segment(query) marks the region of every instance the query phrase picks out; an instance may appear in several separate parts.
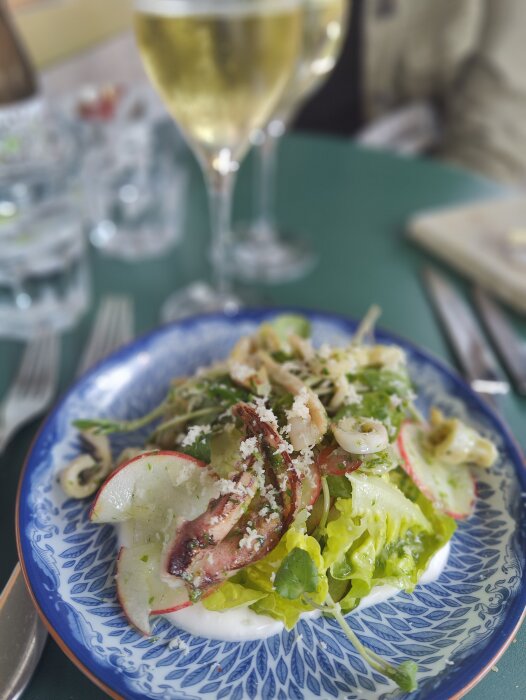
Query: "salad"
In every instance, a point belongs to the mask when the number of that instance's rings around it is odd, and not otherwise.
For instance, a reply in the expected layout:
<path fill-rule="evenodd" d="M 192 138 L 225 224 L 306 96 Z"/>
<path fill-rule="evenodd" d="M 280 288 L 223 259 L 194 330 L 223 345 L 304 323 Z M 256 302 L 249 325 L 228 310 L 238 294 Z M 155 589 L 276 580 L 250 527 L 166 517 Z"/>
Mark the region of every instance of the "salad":
<path fill-rule="evenodd" d="M 451 540 L 457 521 L 470 516 L 477 495 L 470 465 L 489 469 L 498 456 L 494 445 L 470 427 L 433 407 L 428 418 L 419 415 L 403 349 L 369 342 L 377 311 L 371 310 L 347 347 L 313 346 L 307 319 L 286 314 L 260 326 L 254 335 L 241 338 L 225 360 L 198 370 L 193 376 L 174 379 L 163 402 L 150 413 L 136 420 L 87 419 L 75 422 L 89 448 L 61 472 L 61 484 L 68 495 L 81 499 L 96 494 L 89 515 L 93 522 L 119 524 L 127 533 L 117 561 L 117 594 L 129 621 L 145 634 L 150 634 L 150 617 L 198 604 L 219 613 L 242 605 L 293 628 L 301 616 L 316 611 L 333 616 L 368 663 L 407 691 L 415 690 L 417 666 L 411 659 L 394 667 L 361 643 L 344 618 L 376 587 L 385 584 L 411 592 L 436 554 Z M 147 444 L 128 447 L 113 463 L 108 434 L 134 431 L 152 425 Z"/>

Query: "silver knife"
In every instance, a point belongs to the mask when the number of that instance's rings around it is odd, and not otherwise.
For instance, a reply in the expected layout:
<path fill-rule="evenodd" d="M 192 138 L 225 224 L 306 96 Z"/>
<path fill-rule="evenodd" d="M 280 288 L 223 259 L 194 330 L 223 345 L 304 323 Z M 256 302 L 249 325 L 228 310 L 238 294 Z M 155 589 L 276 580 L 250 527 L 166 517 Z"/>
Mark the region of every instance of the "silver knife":
<path fill-rule="evenodd" d="M 511 324 L 500 308 L 487 293 L 478 286 L 473 289 L 473 297 L 477 308 L 488 332 L 512 380 L 514 387 L 519 394 L 526 396 L 526 344 L 519 339 Z"/>
<path fill-rule="evenodd" d="M 430 268 L 425 268 L 423 277 L 426 287 L 435 306 L 449 341 L 460 364 L 464 375 L 474 391 L 485 395 L 490 399 L 496 395 L 509 393 L 509 385 L 503 376 L 497 364 L 495 357 L 481 331 L 469 307 L 452 285 L 436 271 Z"/>

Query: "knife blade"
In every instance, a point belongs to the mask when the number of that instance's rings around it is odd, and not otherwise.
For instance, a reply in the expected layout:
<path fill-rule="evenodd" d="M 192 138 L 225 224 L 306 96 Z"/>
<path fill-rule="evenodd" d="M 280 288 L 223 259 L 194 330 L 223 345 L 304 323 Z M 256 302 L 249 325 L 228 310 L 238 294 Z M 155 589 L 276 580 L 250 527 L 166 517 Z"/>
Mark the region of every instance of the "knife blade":
<path fill-rule="evenodd" d="M 526 397 L 526 344 L 519 339 L 511 324 L 495 301 L 480 287 L 476 286 L 473 290 L 473 296 L 475 304 L 491 339 L 511 379 L 515 389 L 520 394 Z"/>
<path fill-rule="evenodd" d="M 499 368 L 495 357 L 481 331 L 469 307 L 452 285 L 443 277 L 433 269 L 425 268 L 423 276 L 424 282 L 452 348 L 462 369 L 464 375 L 474 391 L 485 395 L 489 398 L 509 392 L 509 385 L 503 376 Z"/>

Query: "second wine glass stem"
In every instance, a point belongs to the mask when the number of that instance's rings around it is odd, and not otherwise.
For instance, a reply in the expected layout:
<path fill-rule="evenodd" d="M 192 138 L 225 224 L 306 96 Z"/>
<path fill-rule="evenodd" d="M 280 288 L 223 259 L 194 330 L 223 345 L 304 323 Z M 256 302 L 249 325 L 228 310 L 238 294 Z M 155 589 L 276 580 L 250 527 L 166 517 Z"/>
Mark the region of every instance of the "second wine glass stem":
<path fill-rule="evenodd" d="M 256 149 L 255 188 L 255 218 L 252 230 L 252 237 L 257 240 L 274 240 L 276 236 L 276 217 L 275 213 L 276 201 L 275 195 L 276 189 L 277 158 L 279 138 L 270 134 L 267 129 L 261 143 Z"/>
<path fill-rule="evenodd" d="M 229 250 L 231 243 L 231 228 L 232 200 L 235 176 L 232 172 L 224 174 L 213 171 L 208 174 L 207 181 L 207 186 L 209 201 L 212 237 L 212 273 L 214 287 L 220 296 L 227 296 L 231 290 L 229 264 Z"/>

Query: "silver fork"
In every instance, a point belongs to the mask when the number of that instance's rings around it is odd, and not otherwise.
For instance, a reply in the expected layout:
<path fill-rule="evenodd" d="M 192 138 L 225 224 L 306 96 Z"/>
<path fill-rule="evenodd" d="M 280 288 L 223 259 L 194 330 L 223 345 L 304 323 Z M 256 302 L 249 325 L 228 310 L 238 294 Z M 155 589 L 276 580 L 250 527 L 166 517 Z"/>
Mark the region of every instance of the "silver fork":
<path fill-rule="evenodd" d="M 56 387 L 59 353 L 59 339 L 54 335 L 46 335 L 30 343 L 24 353 L 17 376 L 0 408 L 0 455 L 14 433 L 19 428 L 41 413 L 51 400 Z"/>
<path fill-rule="evenodd" d="M 25 583 L 19 563 L 17 564 L 6 586 L 0 595 L 0 700 L 16 700 L 21 697 L 35 670 L 47 639 L 47 632 L 37 613 Z M 107 297 L 102 302 L 93 325 L 93 331 L 79 365 L 77 375 L 85 371 L 103 357 L 133 337 L 133 308 L 131 300 L 126 297 Z"/>
<path fill-rule="evenodd" d="M 125 296 L 112 295 L 104 298 L 102 302 L 93 326 L 93 331 L 77 369 L 76 376 L 80 376 L 98 361 L 108 355 L 116 348 L 132 339 L 134 333 L 133 322 L 133 307 L 131 299 Z"/>

